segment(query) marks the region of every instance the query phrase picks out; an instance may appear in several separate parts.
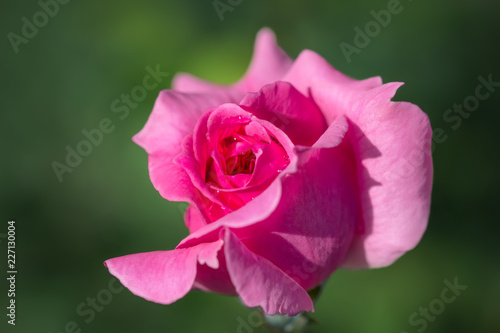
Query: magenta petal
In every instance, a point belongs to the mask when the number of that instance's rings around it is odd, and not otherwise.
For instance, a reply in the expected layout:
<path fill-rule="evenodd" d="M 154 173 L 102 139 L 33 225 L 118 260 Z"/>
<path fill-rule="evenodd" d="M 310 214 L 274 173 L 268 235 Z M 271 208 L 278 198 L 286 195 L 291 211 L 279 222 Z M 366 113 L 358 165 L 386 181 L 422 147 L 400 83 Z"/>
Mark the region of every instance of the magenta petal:
<path fill-rule="evenodd" d="M 128 255 L 107 260 L 104 264 L 109 269 L 110 273 L 117 277 L 123 285 L 136 295 L 144 298 L 150 301 L 163 304 L 170 304 L 181 298 L 188 293 L 191 289 L 195 280 L 197 269 L 197 263 L 205 264 L 213 268 L 218 268 L 217 254 L 223 244 L 222 240 L 211 243 L 200 244 L 194 247 L 183 249 L 177 249 L 169 251 L 160 251 L 141 253 Z"/>
<path fill-rule="evenodd" d="M 250 251 L 231 231 L 227 230 L 225 237 L 225 249 L 226 263 L 230 277 L 237 292 L 244 304 L 250 307 L 261 306 L 264 312 L 269 315 L 274 315 L 278 313 L 285 315 L 293 316 L 303 311 L 314 311 L 312 301 L 307 292 L 281 270 L 264 258 Z"/>
<path fill-rule="evenodd" d="M 190 179 L 185 170 L 179 168 L 177 164 L 175 164 L 170 155 L 166 154 L 162 155 L 151 155 L 148 157 L 150 178 L 152 183 L 161 196 L 168 200 L 175 201 L 185 201 L 192 202 L 193 198 L 196 194 L 196 191 L 191 182 Z"/>
<path fill-rule="evenodd" d="M 264 184 L 268 178 L 276 175 L 276 172 L 282 172 L 286 167 L 288 163 L 288 156 L 283 148 L 274 142 L 271 142 L 271 144 L 262 145 L 259 149 L 261 150 L 256 153 L 257 159 L 254 171 L 250 180 L 247 185 L 250 186 L 257 184 Z"/>

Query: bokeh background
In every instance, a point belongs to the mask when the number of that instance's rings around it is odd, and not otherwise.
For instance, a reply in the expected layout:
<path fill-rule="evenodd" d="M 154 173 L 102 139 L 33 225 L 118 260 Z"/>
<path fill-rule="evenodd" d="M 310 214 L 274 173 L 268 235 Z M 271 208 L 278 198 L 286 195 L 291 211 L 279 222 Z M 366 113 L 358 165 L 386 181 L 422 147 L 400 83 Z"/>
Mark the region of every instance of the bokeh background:
<path fill-rule="evenodd" d="M 415 102 L 429 115 L 433 127 L 443 129 L 447 139 L 435 146 L 434 156 L 435 174 L 431 216 L 427 232 L 419 246 L 388 268 L 369 271 L 337 271 L 329 280 L 312 316 L 318 321 L 312 332 L 417 332 L 424 324 L 410 325 L 409 316 L 439 297 L 447 279 L 469 287 L 420 332 L 500 332 L 499 187 L 499 160 L 500 86 L 454 129 L 443 117 L 445 111 L 475 93 L 479 75 L 500 82 L 500 2 L 493 0 L 401 0 L 402 10 L 347 62 L 339 45 L 343 42 L 354 45 L 355 27 L 362 29 L 374 18 L 369 12 L 387 9 L 388 0 L 327 1 L 233 1 L 221 20 L 211 0 L 201 1 L 71 1 L 63 6 L 15 53 L 7 34 L 22 34 L 23 16 L 33 23 L 33 15 L 42 9 L 37 1 L 3 0 L 0 11 L 1 51 L 1 89 L 0 254 L 1 332 L 185 332 L 256 332 L 264 329 L 242 326 L 252 312 L 232 297 L 193 292 L 170 307 L 147 302 L 126 290 L 110 293 L 108 285 L 112 279 L 102 262 L 109 258 L 131 253 L 171 249 L 188 233 L 182 221 L 183 205 L 164 201 L 149 182 L 146 153 L 130 140 L 146 121 L 159 90 L 169 88 L 173 74 L 182 71 L 224 84 L 240 79 L 250 62 L 255 35 L 262 26 L 273 28 L 282 47 L 294 58 L 305 48 L 314 50 L 347 75 L 360 79 L 380 75 L 384 81 L 405 81 L 394 99 Z M 60 183 L 51 165 L 54 161 L 64 163 L 67 145 L 74 149 L 84 137 L 81 131 L 97 128 L 103 118 L 111 119 L 115 127 L 71 173 L 65 173 Z M 6 237 L 8 219 L 17 221 L 17 326 L 6 325 Z M 170 75 L 123 119 L 111 111 L 111 102 L 141 83 L 148 66 L 158 66 Z M 106 302 L 93 309 L 87 302 L 97 296 Z"/>

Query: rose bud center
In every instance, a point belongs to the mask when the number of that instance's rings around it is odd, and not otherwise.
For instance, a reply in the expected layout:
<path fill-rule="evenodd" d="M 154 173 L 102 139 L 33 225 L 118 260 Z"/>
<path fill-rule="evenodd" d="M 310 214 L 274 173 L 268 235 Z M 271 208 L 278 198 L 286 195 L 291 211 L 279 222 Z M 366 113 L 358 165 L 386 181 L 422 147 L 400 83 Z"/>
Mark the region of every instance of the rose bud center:
<path fill-rule="evenodd" d="M 224 215 L 239 208 L 260 194 L 290 163 L 290 158 L 280 142 L 262 125 L 248 119 L 241 119 L 242 123 L 233 124 L 219 129 L 210 139 L 211 144 L 207 147 L 211 150 L 207 155 L 204 181 L 209 187 L 216 200 L 208 204 L 210 215 L 215 216 Z"/>

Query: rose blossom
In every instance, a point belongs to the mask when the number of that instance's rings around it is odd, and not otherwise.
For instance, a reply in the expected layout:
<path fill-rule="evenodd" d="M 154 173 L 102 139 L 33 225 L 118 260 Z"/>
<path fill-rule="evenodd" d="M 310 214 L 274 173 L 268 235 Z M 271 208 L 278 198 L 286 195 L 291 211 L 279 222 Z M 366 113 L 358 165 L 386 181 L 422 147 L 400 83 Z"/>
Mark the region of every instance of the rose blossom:
<path fill-rule="evenodd" d="M 402 83 L 383 84 L 379 77 L 359 81 L 347 77 L 330 66 L 321 56 L 305 49 L 294 62 L 276 45 L 274 33 L 264 28 L 257 36 L 253 58 L 245 76 L 234 85 L 225 86 L 213 84 L 186 74 L 175 76 L 172 90 L 161 91 L 146 125 L 132 140 L 148 152 L 151 182 L 166 200 L 190 202 L 184 221 L 191 233 L 173 250 L 134 254 L 108 260 L 104 264 L 133 293 L 153 302 L 168 304 L 181 298 L 193 288 L 237 296 L 249 307 L 259 306 L 269 315 L 279 314 L 295 315 L 302 311 L 313 311 L 313 303 L 307 292 L 322 283 L 337 267 L 364 268 L 388 266 L 418 243 L 426 227 L 429 212 L 432 181 L 432 163 L 430 154 L 431 130 L 428 118 L 415 104 L 390 101 Z M 406 162 L 412 168 L 401 171 Z"/>

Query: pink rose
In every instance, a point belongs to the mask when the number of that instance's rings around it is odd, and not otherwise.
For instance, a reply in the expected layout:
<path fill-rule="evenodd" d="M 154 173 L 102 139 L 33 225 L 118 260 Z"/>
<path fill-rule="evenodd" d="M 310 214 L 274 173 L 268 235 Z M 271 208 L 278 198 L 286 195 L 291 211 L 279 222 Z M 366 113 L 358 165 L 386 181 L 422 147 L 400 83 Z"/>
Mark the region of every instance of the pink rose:
<path fill-rule="evenodd" d="M 407 102 L 390 102 L 401 83 L 382 84 L 380 77 L 359 81 L 347 77 L 330 66 L 322 57 L 306 49 L 293 62 L 276 44 L 274 34 L 267 28 L 258 33 L 253 59 L 247 72 L 239 82 L 230 86 L 216 85 L 185 74 L 175 76 L 172 90 L 161 91 L 145 127 L 132 139 L 148 153 L 151 182 L 166 200 L 190 202 L 184 220 L 191 233 L 173 250 L 134 254 L 108 260 L 104 264 L 133 293 L 153 302 L 168 304 L 181 298 L 193 288 L 237 296 L 249 307 L 259 306 L 269 315 L 279 314 L 295 315 L 302 311 L 313 311 L 313 304 L 307 292 L 322 283 L 337 267 L 362 268 L 387 266 L 416 245 L 424 232 L 428 219 L 432 181 L 431 130 L 428 118 L 417 106 Z"/>

